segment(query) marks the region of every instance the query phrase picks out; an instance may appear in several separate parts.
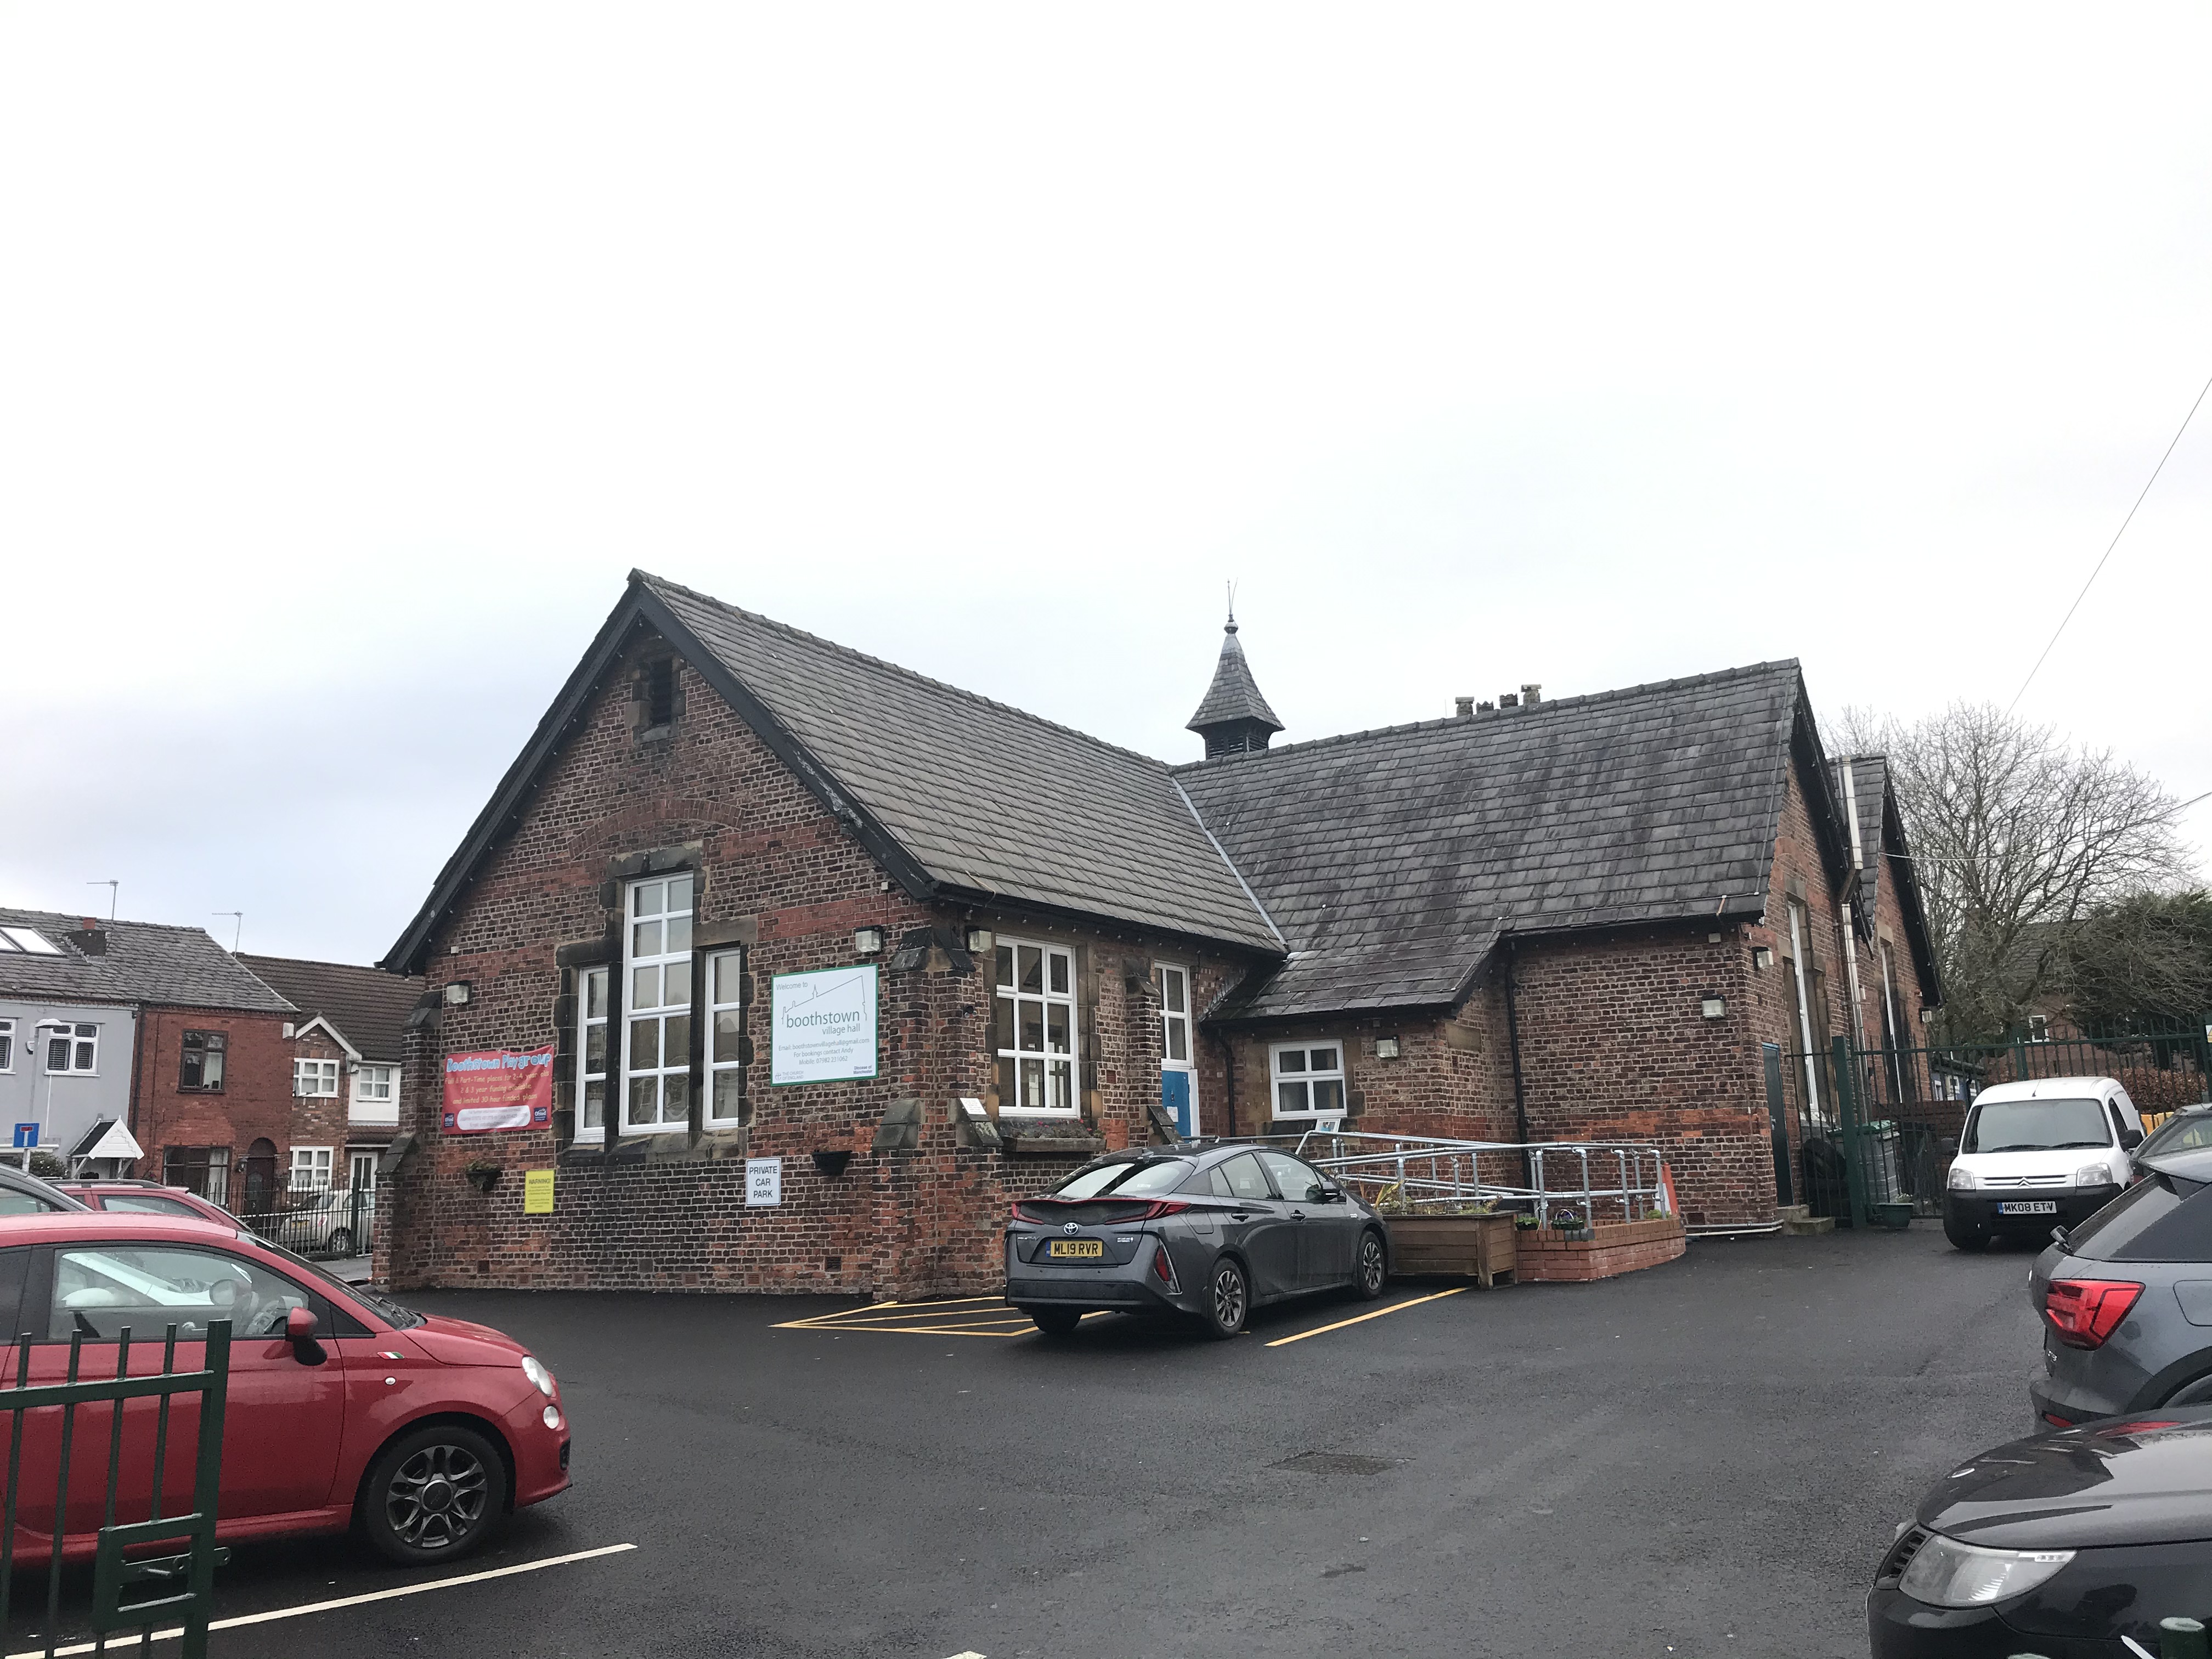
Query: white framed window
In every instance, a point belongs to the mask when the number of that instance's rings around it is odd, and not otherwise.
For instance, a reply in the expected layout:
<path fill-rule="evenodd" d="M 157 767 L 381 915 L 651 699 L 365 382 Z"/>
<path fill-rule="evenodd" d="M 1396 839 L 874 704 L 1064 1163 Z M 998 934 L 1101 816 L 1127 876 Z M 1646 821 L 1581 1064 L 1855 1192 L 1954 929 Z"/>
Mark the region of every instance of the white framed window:
<path fill-rule="evenodd" d="M 1002 938 L 995 946 L 996 982 L 994 1024 L 1000 1111 L 1073 1114 L 1078 1110 L 1076 1080 L 1079 1060 L 1075 1008 L 1075 966 L 1071 949 Z"/>
<path fill-rule="evenodd" d="M 1795 996 L 1806 1087 L 1806 1103 L 1816 1121 L 1822 1116 L 1816 1046 L 1813 1026 L 1813 995 L 1807 969 L 1807 954 L 1810 940 L 1809 920 L 1804 904 L 1792 898 L 1787 906 L 1790 939 L 1790 969 Z"/>
<path fill-rule="evenodd" d="M 2051 1040 L 2049 1018 L 2041 1014 L 2030 1014 L 2027 1018 L 2027 1041 L 2035 1043 L 2048 1043 Z"/>
<path fill-rule="evenodd" d="M 367 1105 L 386 1105 L 395 1102 L 398 1067 L 395 1066 L 363 1063 L 357 1066 L 353 1073 L 352 1097 L 356 1103 Z"/>
<path fill-rule="evenodd" d="M 1192 1064 L 1193 1047 L 1188 970 L 1182 966 L 1156 963 L 1153 967 L 1154 983 L 1161 1001 L 1163 1066 L 1186 1068 Z"/>
<path fill-rule="evenodd" d="M 31 928 L 10 926 L 0 928 L 0 950 L 33 954 L 57 956 L 61 954 L 60 949 L 41 934 Z"/>
<path fill-rule="evenodd" d="M 50 1075 L 88 1075 L 96 1073 L 99 1026 L 94 1023 L 42 1022 L 38 1029 L 45 1047 L 45 1072 Z"/>
<path fill-rule="evenodd" d="M 13 1018 L 0 1019 L 0 1073 L 12 1072 L 15 1042 L 15 1023 Z"/>
<path fill-rule="evenodd" d="M 327 1146 L 293 1146 L 290 1156 L 291 1186 L 294 1190 L 327 1188 L 331 1184 L 333 1160 L 333 1148 Z"/>
<path fill-rule="evenodd" d="M 734 949 L 711 953 L 706 959 L 708 1015 L 706 1121 L 714 1127 L 734 1127 L 746 1121 L 744 1073 L 742 1054 L 744 1034 L 744 952 Z"/>
<path fill-rule="evenodd" d="M 1276 1118 L 1341 1116 L 1346 1109 L 1346 1079 L 1343 1044 L 1328 1041 L 1272 1044 L 1269 1058 Z"/>
<path fill-rule="evenodd" d="M 690 937 L 693 907 L 693 878 L 687 873 L 633 882 L 629 888 L 624 960 L 627 997 L 623 1043 L 624 1085 L 621 1127 L 624 1133 L 670 1133 L 689 1129 L 690 1116 L 690 1054 L 693 996 Z"/>
<path fill-rule="evenodd" d="M 577 1141 L 604 1141 L 605 1131 L 608 1061 L 610 1050 L 609 1012 L 610 968 L 602 966 L 580 969 L 577 978 L 577 1038 L 574 1053 L 574 1133 Z"/>
<path fill-rule="evenodd" d="M 349 1187 L 355 1191 L 372 1194 L 375 1191 L 380 1154 L 373 1150 L 349 1150 Z"/>
<path fill-rule="evenodd" d="M 295 1061 L 295 1097 L 309 1098 L 325 1097 L 336 1098 L 339 1092 L 340 1061 L 334 1060 L 297 1058 Z"/>

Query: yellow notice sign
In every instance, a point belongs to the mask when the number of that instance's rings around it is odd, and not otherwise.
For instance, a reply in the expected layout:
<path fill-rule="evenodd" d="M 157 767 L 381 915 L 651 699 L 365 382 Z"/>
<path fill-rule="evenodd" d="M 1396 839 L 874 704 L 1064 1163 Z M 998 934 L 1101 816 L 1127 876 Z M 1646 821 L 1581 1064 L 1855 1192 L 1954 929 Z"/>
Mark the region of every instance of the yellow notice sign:
<path fill-rule="evenodd" d="M 523 1209 L 525 1214 L 551 1214 L 555 1209 L 555 1170 L 550 1169 L 525 1170 Z"/>

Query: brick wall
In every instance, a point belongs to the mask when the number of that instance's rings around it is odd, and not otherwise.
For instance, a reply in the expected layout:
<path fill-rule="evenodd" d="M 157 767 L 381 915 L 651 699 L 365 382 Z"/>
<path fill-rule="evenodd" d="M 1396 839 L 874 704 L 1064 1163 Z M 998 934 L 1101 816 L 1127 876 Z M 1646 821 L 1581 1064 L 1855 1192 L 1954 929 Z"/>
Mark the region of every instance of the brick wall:
<path fill-rule="evenodd" d="M 431 990 L 466 981 L 470 994 L 410 1036 L 399 1126 L 419 1144 L 383 1188 L 379 1270 L 397 1284 L 874 1291 L 901 1294 L 992 1289 L 1000 1276 L 1001 1226 L 1012 1198 L 1051 1187 L 1096 1146 L 1143 1140 L 1158 1090 L 1158 1012 L 1149 983 L 1155 957 L 1190 965 L 1200 1007 L 1242 969 L 1170 939 L 917 902 L 906 896 L 707 685 L 678 663 L 677 719 L 665 730 L 646 730 L 635 676 L 659 646 L 640 640 L 609 678 L 538 788 L 532 806 L 438 930 L 426 966 Z M 698 936 L 747 940 L 753 1052 L 743 1128 L 574 1144 L 573 1018 L 578 957 L 619 939 L 622 860 L 692 870 Z M 1073 947 L 1077 959 L 1084 1113 L 1066 1127 L 1089 1139 L 1054 1155 L 1007 1154 L 969 1146 L 951 1109 L 960 1095 L 996 1102 L 992 962 L 983 956 L 967 972 L 941 947 L 902 972 L 890 961 L 911 930 L 937 928 L 957 944 L 969 926 Z M 878 1077 L 772 1089 L 766 1000 L 771 975 L 854 963 L 854 928 L 882 927 Z M 564 1044 L 551 1127 L 476 1136 L 441 1134 L 436 1112 L 447 1052 Z M 875 1152 L 871 1143 L 889 1105 L 906 1098 L 923 1103 L 919 1151 Z M 781 1206 L 744 1206 L 744 1158 L 781 1158 Z M 524 1215 L 522 1170 L 556 1169 L 556 1212 Z M 1224 1098 L 1220 1065 L 1200 1039 L 1200 1103 Z M 502 1171 L 489 1194 L 476 1192 L 465 1172 L 480 1161 Z M 845 1154 L 842 1173 L 817 1170 L 815 1152 Z"/>
<path fill-rule="evenodd" d="M 257 1138 L 271 1142 L 277 1170 L 284 1169 L 292 1135 L 292 1042 L 282 1035 L 287 1016 L 177 1007 L 151 1007 L 143 1011 L 132 1097 L 133 1135 L 148 1155 L 137 1166 L 142 1176 L 161 1178 L 164 1151 L 168 1146 L 228 1146 L 234 1164 L 244 1159 Z M 188 1030 L 224 1032 L 228 1037 L 222 1089 L 216 1092 L 180 1089 L 183 1034 Z"/>

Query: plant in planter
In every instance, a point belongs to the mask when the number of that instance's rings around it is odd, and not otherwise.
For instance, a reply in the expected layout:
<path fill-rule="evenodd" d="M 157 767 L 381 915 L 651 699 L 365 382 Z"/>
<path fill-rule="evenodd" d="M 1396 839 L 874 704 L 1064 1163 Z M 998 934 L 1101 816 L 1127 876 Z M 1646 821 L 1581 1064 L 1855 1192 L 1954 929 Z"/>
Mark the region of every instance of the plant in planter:
<path fill-rule="evenodd" d="M 496 1163 L 480 1160 L 468 1164 L 464 1172 L 468 1182 L 480 1194 L 488 1194 L 496 1185 L 503 1172 L 503 1166 Z"/>
<path fill-rule="evenodd" d="M 1537 1218 L 1532 1213 L 1516 1213 L 1514 1218 L 1514 1224 L 1516 1229 L 1522 1231 L 1536 1231 L 1540 1224 Z"/>

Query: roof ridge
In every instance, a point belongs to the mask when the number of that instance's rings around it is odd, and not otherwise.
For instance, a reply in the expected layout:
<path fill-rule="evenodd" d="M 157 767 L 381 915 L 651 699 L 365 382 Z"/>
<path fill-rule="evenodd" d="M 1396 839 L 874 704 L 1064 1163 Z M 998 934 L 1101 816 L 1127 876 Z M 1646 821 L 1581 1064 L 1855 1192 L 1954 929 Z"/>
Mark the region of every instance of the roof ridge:
<path fill-rule="evenodd" d="M 245 962 L 256 960 L 305 966 L 333 968 L 379 975 L 382 977 L 397 981 L 416 976 L 393 974 L 374 964 L 338 962 L 319 958 L 301 958 L 280 956 L 265 952 L 240 952 L 233 953 L 236 959 Z"/>
<path fill-rule="evenodd" d="M 1541 718 L 1547 711 L 1596 704 L 1752 677 L 1779 669 L 1801 669 L 1800 659 L 1792 657 L 1559 698 L 1547 699 L 1532 707 L 1525 705 L 1510 712 L 1512 718 Z M 1260 763 L 1281 755 L 1301 753 L 1335 744 L 1431 729 L 1465 729 L 1472 721 L 1507 717 L 1509 710 L 1492 710 L 1486 715 L 1442 717 L 1331 735 L 1273 747 L 1264 750 L 1176 764 L 1169 769 L 1173 775 L 1217 768 L 1224 761 Z"/>
<path fill-rule="evenodd" d="M 104 919 L 94 917 L 88 918 L 101 927 L 130 927 L 204 934 L 212 939 L 204 928 L 187 924 L 173 924 L 118 918 Z M 82 921 L 87 919 L 82 912 L 58 912 L 19 906 L 0 906 L 0 914 L 37 917 L 70 923 L 70 931 L 79 931 Z"/>
<path fill-rule="evenodd" d="M 1077 738 L 1103 750 L 1139 760 L 1164 773 L 1174 769 L 1170 763 L 1146 752 L 1113 743 L 1082 730 L 873 655 L 634 567 L 629 580 L 675 592 L 846 657 Z"/>

